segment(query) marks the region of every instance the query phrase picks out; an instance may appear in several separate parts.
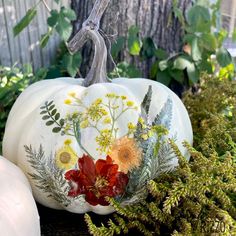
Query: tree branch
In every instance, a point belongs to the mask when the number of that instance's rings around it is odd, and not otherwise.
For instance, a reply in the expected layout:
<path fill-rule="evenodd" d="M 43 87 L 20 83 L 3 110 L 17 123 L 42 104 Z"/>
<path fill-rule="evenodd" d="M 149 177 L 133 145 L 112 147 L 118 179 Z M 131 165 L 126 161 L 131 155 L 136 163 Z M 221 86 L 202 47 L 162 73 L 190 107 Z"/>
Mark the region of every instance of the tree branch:
<path fill-rule="evenodd" d="M 44 5 L 48 11 L 49 12 L 51 12 L 51 10 L 46 1 L 47 0 L 42 0 L 42 1 Z"/>

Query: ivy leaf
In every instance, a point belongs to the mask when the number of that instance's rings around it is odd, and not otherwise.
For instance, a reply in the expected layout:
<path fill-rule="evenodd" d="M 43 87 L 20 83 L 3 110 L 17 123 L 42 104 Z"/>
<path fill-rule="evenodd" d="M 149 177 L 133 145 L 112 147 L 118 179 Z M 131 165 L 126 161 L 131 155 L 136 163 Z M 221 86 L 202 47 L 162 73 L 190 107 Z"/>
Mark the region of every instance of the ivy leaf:
<path fill-rule="evenodd" d="M 158 59 L 163 60 L 168 58 L 168 54 L 165 50 L 161 49 L 157 49 L 155 52 L 155 55 Z"/>
<path fill-rule="evenodd" d="M 196 67 L 194 63 L 192 63 L 187 67 L 187 71 L 188 77 L 191 83 L 192 82 L 194 84 L 198 82 L 200 78 L 200 73 L 198 69 Z"/>
<path fill-rule="evenodd" d="M 139 55 L 141 50 L 142 44 L 142 43 L 138 35 L 139 31 L 139 28 L 135 26 L 133 26 L 129 29 L 128 36 L 128 48 L 131 55 Z"/>
<path fill-rule="evenodd" d="M 173 0 L 173 12 L 175 16 L 180 22 L 184 27 L 185 25 L 185 21 L 184 17 L 183 12 L 178 6 L 178 2 L 180 1 L 177 0 Z"/>
<path fill-rule="evenodd" d="M 152 66 L 150 71 L 150 75 L 151 79 L 155 79 L 156 77 L 157 71 L 158 73 L 159 65 L 159 61 L 156 61 Z"/>
<path fill-rule="evenodd" d="M 66 41 L 68 40 L 72 32 L 72 27 L 71 23 L 66 20 L 63 15 L 60 14 L 60 17 L 58 19 L 58 23 L 55 29 L 63 40 Z"/>
<path fill-rule="evenodd" d="M 223 48 L 218 49 L 216 55 L 217 60 L 221 67 L 225 67 L 232 63 L 232 58 L 230 54 L 227 49 L 226 49 L 222 47 Z"/>
<path fill-rule="evenodd" d="M 74 11 L 70 9 L 64 8 L 66 7 L 61 7 L 60 11 L 58 12 L 57 10 L 53 10 L 49 13 L 51 14 L 47 21 L 48 25 L 53 28 L 55 28 L 57 32 L 64 41 L 67 41 L 70 36 L 72 32 L 72 29 L 71 20 L 75 20 L 76 19 L 76 15 Z M 47 39 L 47 38 L 48 37 L 44 38 Z"/>
<path fill-rule="evenodd" d="M 167 86 L 169 85 L 171 81 L 171 77 L 167 70 L 163 71 L 159 71 L 157 72 L 156 81 L 157 81 Z"/>
<path fill-rule="evenodd" d="M 198 39 L 196 38 L 194 38 L 191 45 L 191 50 L 192 56 L 194 61 L 200 61 L 202 58 L 200 49 L 198 43 Z"/>
<path fill-rule="evenodd" d="M 210 13 L 208 8 L 199 5 L 195 5 L 189 9 L 187 13 L 187 21 L 189 25 L 201 25 L 203 23 L 209 22 L 211 19 Z"/>
<path fill-rule="evenodd" d="M 144 39 L 143 42 L 142 48 L 141 51 L 141 57 L 145 59 L 151 58 L 155 55 L 156 47 L 155 43 L 153 42 L 152 38 L 148 37 Z"/>
<path fill-rule="evenodd" d="M 159 62 L 159 67 L 161 71 L 163 71 L 167 69 L 168 67 L 168 60 L 163 60 Z"/>
<path fill-rule="evenodd" d="M 69 8 L 62 7 L 61 10 L 63 15 L 67 18 L 72 21 L 76 20 L 77 17 L 75 11 Z"/>
<path fill-rule="evenodd" d="M 205 33 L 208 32 L 210 33 L 211 31 L 211 27 L 212 25 L 210 12 L 208 8 L 203 6 L 195 5 L 189 9 L 187 13 L 187 19 L 188 27 L 185 27 L 186 31 L 193 34 L 197 32 Z"/>
<path fill-rule="evenodd" d="M 183 71 L 177 70 L 169 70 L 169 72 L 172 78 L 173 78 L 178 82 L 182 84 L 184 80 L 184 76 Z"/>
<path fill-rule="evenodd" d="M 50 27 L 54 27 L 58 22 L 59 14 L 57 10 L 51 10 L 50 15 L 50 17 L 48 17 L 47 22 L 47 23 Z"/>
<path fill-rule="evenodd" d="M 77 53 L 73 55 L 67 54 L 64 56 L 62 62 L 63 66 L 70 75 L 71 77 L 75 77 L 78 71 L 82 61 L 82 58 L 80 53 Z"/>
<path fill-rule="evenodd" d="M 204 33 L 206 34 L 202 34 L 201 39 L 201 41 L 203 45 L 202 46 L 206 49 L 213 52 L 214 51 L 216 50 L 217 46 L 217 44 L 216 37 L 209 33 Z"/>
<path fill-rule="evenodd" d="M 186 69 L 188 76 L 189 80 L 193 83 L 194 83 L 198 82 L 199 78 L 199 72 L 196 67 L 194 63 L 189 59 L 187 57 L 181 56 L 174 61 L 173 68 L 174 69 L 182 70 L 182 71 Z"/>
<path fill-rule="evenodd" d="M 118 37 L 118 38 L 115 43 L 112 44 L 111 50 L 111 54 L 114 59 L 118 57 L 119 53 L 123 50 L 125 43 L 125 37 Z"/>
<path fill-rule="evenodd" d="M 34 18 L 36 16 L 37 12 L 36 8 L 35 7 L 30 9 L 29 9 L 26 14 L 20 21 L 17 25 L 14 26 L 13 30 L 14 36 L 17 36 L 22 30 L 23 32 L 23 29 L 27 27 Z"/>
<path fill-rule="evenodd" d="M 183 56 L 179 56 L 178 59 L 177 57 L 173 64 L 173 69 L 183 70 L 185 69 L 192 63 L 188 58 Z"/>

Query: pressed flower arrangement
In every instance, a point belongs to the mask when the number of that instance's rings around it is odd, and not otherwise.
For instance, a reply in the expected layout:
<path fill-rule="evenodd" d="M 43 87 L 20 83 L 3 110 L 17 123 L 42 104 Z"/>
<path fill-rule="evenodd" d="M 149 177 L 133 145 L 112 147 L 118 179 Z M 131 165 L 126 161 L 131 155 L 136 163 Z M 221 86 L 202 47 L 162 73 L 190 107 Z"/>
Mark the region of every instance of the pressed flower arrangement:
<path fill-rule="evenodd" d="M 92 211 L 99 214 L 107 214 L 114 211 L 114 207 L 110 206 L 107 197 L 112 197 L 123 205 L 128 205 L 143 200 L 147 195 L 146 186 L 149 181 L 157 178 L 160 174 L 172 170 L 178 163 L 177 156 L 172 150 L 169 138 L 174 139 L 182 154 L 188 159 L 189 155 L 186 148 L 181 145 L 184 140 L 192 143 L 192 130 L 187 111 L 179 98 L 165 86 L 156 82 L 144 79 L 134 79 L 118 78 L 111 81 L 106 77 L 106 62 L 107 52 L 104 40 L 98 31 L 100 19 L 110 0 L 97 0 L 89 18 L 85 21 L 82 28 L 67 46 L 74 52 L 83 46 L 89 38 L 95 43 L 95 51 L 93 63 L 90 71 L 85 79 L 60 78 L 53 80 L 46 80 L 33 84 L 22 93 L 14 105 L 9 116 L 3 142 L 3 153 L 10 160 L 18 164 L 24 171 L 30 180 L 36 200 L 46 206 L 58 209 L 65 209 L 72 212 L 81 213 Z"/>
<path fill-rule="evenodd" d="M 227 79 L 219 79 L 203 75 L 201 81 L 201 85 L 198 93 L 187 92 L 183 98 L 190 115 L 194 131 L 194 149 L 186 141 L 184 144 L 191 154 L 190 162 L 188 163 L 172 140 L 171 146 L 178 157 L 179 165 L 173 172 L 161 175 L 153 181 L 150 181 L 147 185 L 148 197 L 143 201 L 130 206 L 124 207 L 112 198 L 109 201 L 117 211 L 108 222 L 102 222 L 102 226 L 96 226 L 93 222 L 93 217 L 86 214 L 85 217 L 90 233 L 95 236 L 106 235 L 118 235 L 124 233 L 133 233 L 145 235 L 197 235 L 201 236 L 210 235 L 236 235 L 236 148 L 235 121 L 236 87 L 236 83 Z"/>

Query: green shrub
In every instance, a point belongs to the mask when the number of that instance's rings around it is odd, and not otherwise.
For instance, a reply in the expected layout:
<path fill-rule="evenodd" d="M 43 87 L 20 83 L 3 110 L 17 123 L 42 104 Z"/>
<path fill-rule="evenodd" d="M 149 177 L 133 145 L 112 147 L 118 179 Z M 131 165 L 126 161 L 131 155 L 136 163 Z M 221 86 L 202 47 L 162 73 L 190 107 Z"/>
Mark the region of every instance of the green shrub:
<path fill-rule="evenodd" d="M 234 81 L 224 80 L 220 80 L 216 78 L 205 76 L 197 93 L 187 92 L 184 97 L 184 101 L 189 111 L 190 117 L 192 121 L 194 133 L 194 148 L 187 143 L 183 143 L 191 155 L 190 163 L 186 161 L 179 151 L 177 146 L 171 140 L 171 145 L 179 160 L 179 165 L 173 172 L 161 175 L 158 179 L 149 183 L 147 188 L 149 195 L 146 200 L 135 205 L 128 206 L 124 208 L 112 199 L 109 199 L 110 203 L 114 206 L 117 211 L 108 222 L 100 227 L 95 226 L 87 213 L 84 220 L 87 222 L 90 233 L 96 236 L 103 235 L 111 235 L 125 233 L 134 228 L 139 231 L 144 235 L 210 235 L 215 232 L 221 235 L 236 235 L 236 150 L 235 121 L 236 89 Z"/>
<path fill-rule="evenodd" d="M 35 75 L 33 75 L 32 68 L 30 65 L 24 65 L 22 70 L 14 66 L 12 68 L 0 66 L 0 152 L 1 154 L 1 149 L 3 136 L 6 122 L 9 113 L 12 106 L 17 98 L 24 89 L 32 83 L 44 78 L 46 75 L 46 70 L 44 69 L 39 70 Z"/>

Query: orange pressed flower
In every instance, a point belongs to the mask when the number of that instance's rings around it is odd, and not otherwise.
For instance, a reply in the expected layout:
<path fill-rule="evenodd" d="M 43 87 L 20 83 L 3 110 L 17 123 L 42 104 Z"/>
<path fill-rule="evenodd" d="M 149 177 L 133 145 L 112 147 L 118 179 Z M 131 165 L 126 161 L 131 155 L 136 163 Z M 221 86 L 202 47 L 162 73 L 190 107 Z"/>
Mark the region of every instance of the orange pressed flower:
<path fill-rule="evenodd" d="M 134 168 L 136 168 L 140 166 L 142 158 L 142 153 L 136 142 L 133 138 L 129 138 L 126 136 L 115 141 L 112 146 L 109 154 L 115 163 L 119 166 L 119 170 L 125 173 L 127 173 Z"/>

